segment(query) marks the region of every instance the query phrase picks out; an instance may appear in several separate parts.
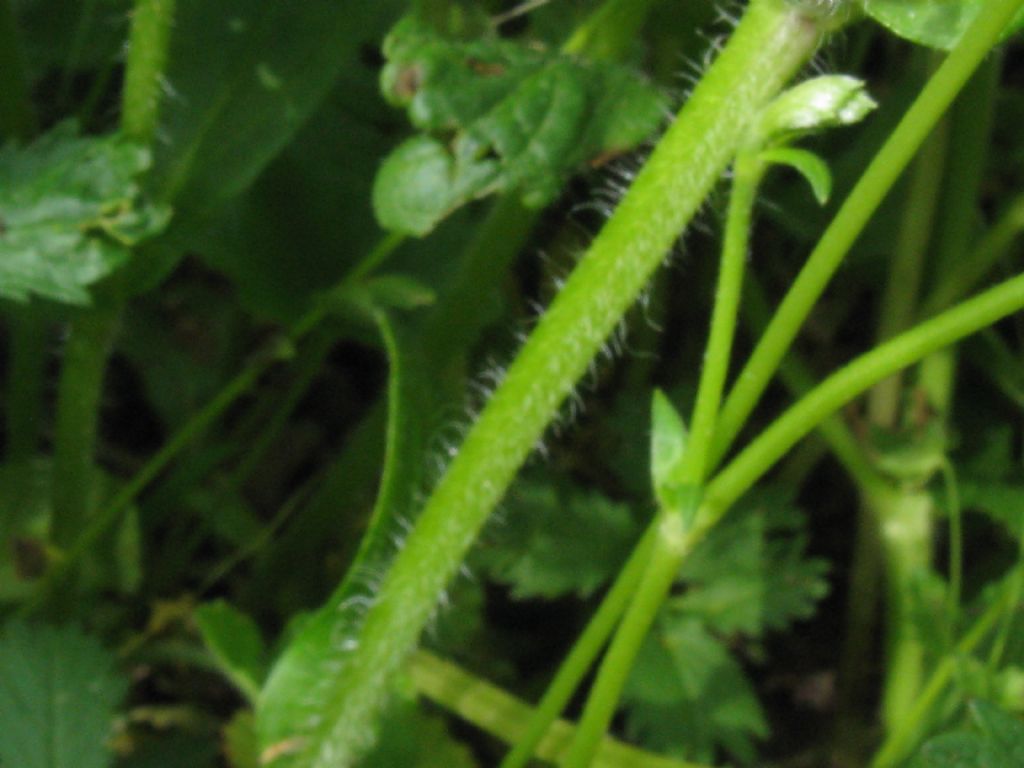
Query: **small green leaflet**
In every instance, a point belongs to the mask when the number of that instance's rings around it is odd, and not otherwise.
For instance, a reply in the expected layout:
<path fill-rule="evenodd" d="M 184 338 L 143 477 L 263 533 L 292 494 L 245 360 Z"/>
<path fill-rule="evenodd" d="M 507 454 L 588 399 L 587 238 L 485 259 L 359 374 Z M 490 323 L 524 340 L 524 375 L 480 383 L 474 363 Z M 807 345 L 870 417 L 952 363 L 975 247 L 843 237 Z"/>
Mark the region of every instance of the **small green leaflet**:
<path fill-rule="evenodd" d="M 985 5 L 984 0 L 863 0 L 863 6 L 866 13 L 895 34 L 922 45 L 948 50 L 954 46 Z M 1024 11 L 1020 11 L 1005 34 L 1011 34 L 1024 27 Z"/>
<path fill-rule="evenodd" d="M 496 581 L 510 585 L 512 596 L 517 599 L 536 598 L 554 598 L 573 593 L 586 598 L 613 576 L 622 565 L 641 532 L 628 507 L 614 502 L 597 493 L 573 488 L 556 488 L 554 484 L 535 481 L 522 481 L 512 488 L 502 518 L 488 527 L 473 555 L 473 562 Z"/>
<path fill-rule="evenodd" d="M 505 191 L 517 191 L 527 207 L 540 208 L 555 198 L 570 174 L 586 163 L 596 163 L 634 147 L 652 134 L 665 118 L 667 106 L 659 91 L 630 70 L 605 62 L 593 62 L 492 38 L 459 43 L 442 38 L 413 16 L 400 21 L 385 40 L 384 52 L 388 62 L 382 74 L 382 89 L 389 102 L 407 109 L 412 124 L 423 133 L 404 142 L 385 159 L 375 182 L 373 198 L 377 218 L 384 228 L 420 236 L 428 234 L 446 215 L 472 200 Z"/>
<path fill-rule="evenodd" d="M 262 681 L 266 674 L 266 650 L 258 627 L 251 618 L 223 600 L 219 600 L 198 606 L 193 617 L 204 642 L 217 664 L 228 678 L 247 698 L 252 704 L 256 701 Z"/>
<path fill-rule="evenodd" d="M 127 681 L 116 671 L 114 657 L 95 639 L 72 627 L 57 628 L 12 621 L 0 633 L 0 765 L 21 768 L 103 768 L 112 762 L 106 743 L 109 738 L 114 714 L 127 688 Z"/>
<path fill-rule="evenodd" d="M 1018 768 L 1024 764 L 1024 723 L 990 703 L 983 701 L 974 701 L 969 706 L 973 728 L 941 735 L 926 743 L 907 768 Z"/>
<path fill-rule="evenodd" d="M 73 123 L 63 123 L 28 147 L 5 146 L 0 151 L 0 297 L 24 302 L 32 295 L 64 303 L 86 305 L 91 301 L 87 288 L 127 261 L 133 245 L 163 230 L 171 213 L 168 208 L 144 202 L 136 179 L 150 167 L 150 152 L 116 134 L 100 137 L 79 137 Z"/>

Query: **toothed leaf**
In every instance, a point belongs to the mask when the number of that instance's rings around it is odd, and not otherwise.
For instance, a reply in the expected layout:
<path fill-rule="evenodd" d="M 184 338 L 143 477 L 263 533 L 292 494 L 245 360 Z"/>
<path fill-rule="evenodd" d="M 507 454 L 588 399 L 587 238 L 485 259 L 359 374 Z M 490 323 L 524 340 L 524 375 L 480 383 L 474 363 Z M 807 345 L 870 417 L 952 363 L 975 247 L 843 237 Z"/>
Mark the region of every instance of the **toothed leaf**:
<path fill-rule="evenodd" d="M 150 167 L 149 151 L 116 134 L 102 137 L 79 137 L 73 123 L 63 123 L 26 148 L 8 145 L 0 149 L 0 297 L 24 302 L 32 295 L 70 304 L 85 305 L 90 303 L 89 287 L 128 261 L 131 246 L 164 229 L 169 217 L 169 209 L 144 202 L 136 179 Z"/>

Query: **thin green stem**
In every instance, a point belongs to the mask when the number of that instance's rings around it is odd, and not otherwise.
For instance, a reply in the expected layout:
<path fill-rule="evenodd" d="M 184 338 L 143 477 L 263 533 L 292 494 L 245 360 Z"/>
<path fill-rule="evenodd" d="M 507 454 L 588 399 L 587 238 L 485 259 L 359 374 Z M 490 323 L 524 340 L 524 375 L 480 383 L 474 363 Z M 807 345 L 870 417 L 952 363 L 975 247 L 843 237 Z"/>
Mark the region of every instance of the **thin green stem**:
<path fill-rule="evenodd" d="M 607 641 L 634 594 L 649 561 L 657 530 L 652 524 L 647 530 L 584 630 L 560 666 L 554 678 L 535 709 L 514 747 L 506 756 L 498 768 L 524 768 L 534 754 L 540 755 L 538 746 L 569 701 Z"/>
<path fill-rule="evenodd" d="M 70 547 L 86 524 L 95 495 L 93 458 L 98 429 L 100 403 L 107 358 L 119 325 L 120 313 L 117 308 L 98 308 L 83 311 L 73 320 L 65 347 L 61 374 L 58 386 L 54 444 L 51 539 L 57 547 Z"/>
<path fill-rule="evenodd" d="M 30 96 L 30 92 L 17 25 L 10 0 L 0 0 L 0 137 L 17 139 L 23 141 L 29 139 L 37 130 L 37 120 Z"/>
<path fill-rule="evenodd" d="M 942 274 L 939 281 L 923 304 L 922 316 L 928 316 L 945 308 L 970 291 L 1001 262 L 1024 229 L 1024 194 L 1014 199 L 967 257 L 955 260 Z"/>
<path fill-rule="evenodd" d="M 905 330 L 912 324 L 917 313 L 918 297 L 939 200 L 948 140 L 948 123 L 942 120 L 922 147 L 913 167 L 901 224 L 879 312 L 877 340 L 884 341 Z M 902 398 L 901 376 L 897 374 L 876 385 L 869 396 L 867 410 L 870 422 L 885 429 L 897 426 Z"/>
<path fill-rule="evenodd" d="M 683 561 L 700 536 L 697 532 L 687 528 L 685 520 L 689 520 L 694 510 L 661 512 L 654 524 L 657 533 L 645 572 L 600 667 L 583 712 L 571 748 L 560 765 L 564 768 L 587 768 L 591 763 L 618 705 L 620 695 L 633 665 L 634 660 L 668 593 Z"/>
<path fill-rule="evenodd" d="M 723 405 L 712 451 L 711 466 L 718 465 L 759 399 L 807 316 L 842 260 L 901 173 L 975 69 L 998 41 L 1012 17 L 1024 4 L 1024 0 L 989 0 L 951 53 L 923 90 L 867 169 L 824 234 L 790 289 Z"/>
<path fill-rule="evenodd" d="M 277 662 L 264 691 L 261 718 L 263 744 L 280 750 L 281 743 L 297 746 L 297 752 L 277 751 L 281 759 L 321 767 L 351 762 L 365 744 L 383 693 L 431 615 L 438 597 L 464 557 L 477 533 L 560 406 L 731 159 L 745 133 L 752 114 L 779 91 L 817 46 L 823 30 L 803 13 L 780 0 L 754 0 L 722 52 L 660 142 L 619 205 L 527 341 L 430 498 L 368 609 L 355 651 L 298 642 Z M 291 705 L 298 680 L 306 692 L 298 709 Z M 345 667 L 344 675 L 320 674 L 340 663 Z"/>
<path fill-rule="evenodd" d="M 409 674 L 419 693 L 488 733 L 507 743 L 521 743 L 533 713 L 528 705 L 497 687 L 421 649 L 413 654 L 408 665 Z M 591 768 L 709 768 L 697 764 L 672 759 L 641 750 L 606 737 L 600 744 Z M 565 754 L 575 730 L 569 722 L 556 719 L 536 749 L 537 758 L 555 763 Z"/>
<path fill-rule="evenodd" d="M 170 37 L 175 9 L 175 0 L 136 0 L 134 8 L 128 44 L 121 118 L 122 129 L 127 136 L 144 144 L 151 144 L 157 125 Z"/>
<path fill-rule="evenodd" d="M 1009 594 L 1005 592 L 979 618 L 956 646 L 956 651 L 945 655 L 930 676 L 910 710 L 903 717 L 898 728 L 889 731 L 886 739 L 870 764 L 870 768 L 889 768 L 900 764 L 909 756 L 922 734 L 924 725 L 936 706 L 940 696 L 952 680 L 963 656 L 971 653 L 994 627 L 1009 605 Z"/>
<path fill-rule="evenodd" d="M 1006 281 L 902 334 L 856 359 L 832 375 L 782 415 L 742 452 L 713 478 L 706 488 L 705 503 L 713 517 L 717 519 L 797 442 L 828 416 L 888 375 L 1024 307 L 1024 274 Z"/>
<path fill-rule="evenodd" d="M 703 482 L 708 466 L 708 453 L 712 442 L 731 357 L 748 249 L 752 217 L 757 190 L 765 169 L 754 151 L 743 151 L 738 155 L 735 163 L 717 287 L 709 337 L 691 423 L 691 430 L 686 452 L 675 481 L 681 485 L 698 485 Z"/>

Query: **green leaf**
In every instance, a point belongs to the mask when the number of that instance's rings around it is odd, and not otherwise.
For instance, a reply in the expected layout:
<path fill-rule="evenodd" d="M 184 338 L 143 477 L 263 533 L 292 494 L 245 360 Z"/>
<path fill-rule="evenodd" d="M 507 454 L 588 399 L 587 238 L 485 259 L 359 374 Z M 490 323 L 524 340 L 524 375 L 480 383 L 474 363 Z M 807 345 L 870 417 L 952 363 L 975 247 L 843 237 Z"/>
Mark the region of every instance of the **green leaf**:
<path fill-rule="evenodd" d="M 908 768 L 1013 768 L 1024 764 L 1024 723 L 1004 712 L 994 705 L 984 701 L 975 701 L 968 705 L 974 729 L 969 731 L 957 731 L 937 736 L 925 744 L 911 762 Z"/>
<path fill-rule="evenodd" d="M 360 761 L 361 768 L 394 768 L 398 766 L 410 768 L 474 768 L 476 763 L 468 747 L 456 741 L 448 732 L 443 720 L 438 717 L 425 714 L 413 699 L 400 698 L 382 716 L 380 740 L 377 746 Z"/>
<path fill-rule="evenodd" d="M 388 36 L 384 48 L 388 63 L 382 74 L 382 91 L 391 103 L 406 108 L 413 125 L 424 132 L 399 146 L 384 162 L 374 187 L 374 208 L 382 227 L 415 235 L 424 236 L 457 207 L 494 193 L 516 191 L 528 207 L 542 207 L 555 198 L 569 175 L 587 162 L 598 162 L 629 149 L 646 139 L 664 119 L 666 105 L 659 92 L 629 70 L 604 62 L 591 62 L 523 45 L 490 38 L 466 42 L 447 41 L 414 16 L 401 20 Z"/>
<path fill-rule="evenodd" d="M 154 187 L 163 198 L 173 200 L 184 221 L 194 223 L 249 186 L 262 170 L 284 148 L 337 80 L 356 108 L 371 87 L 361 56 L 363 45 L 373 45 L 386 24 L 397 15 L 398 3 L 388 0 L 369 3 L 340 3 L 329 0 L 309 0 L 300 4 L 263 3 L 250 0 L 224 0 L 215 4 L 199 0 L 178 0 L 166 77 L 174 93 L 161 105 L 161 140 L 155 148 Z"/>
<path fill-rule="evenodd" d="M 810 79 L 783 92 L 764 108 L 752 133 L 755 146 L 765 146 L 788 142 L 800 137 L 834 127 L 850 125 L 860 121 L 878 105 L 867 93 L 863 80 L 843 75 L 826 75 Z"/>
<path fill-rule="evenodd" d="M 673 608 L 702 619 L 713 630 L 724 635 L 739 633 L 758 638 L 766 631 L 784 629 L 794 621 L 811 617 L 818 601 L 827 594 L 827 561 L 806 558 L 805 518 L 792 507 L 788 494 L 779 490 L 766 489 L 751 495 L 727 516 L 688 558 L 679 575 L 689 586 L 684 594 L 672 600 Z"/>
<path fill-rule="evenodd" d="M 127 261 L 133 245 L 163 229 L 169 219 L 169 209 L 144 203 L 136 179 L 150 167 L 149 151 L 116 135 L 101 137 L 78 137 L 74 124 L 65 122 L 26 148 L 7 145 L 0 150 L 0 296 L 23 302 L 33 295 L 69 304 L 89 304 L 88 286 L 105 277 Z"/>
<path fill-rule="evenodd" d="M 252 619 L 223 600 L 219 600 L 198 606 L 194 615 L 195 621 L 204 642 L 217 664 L 228 678 L 251 702 L 255 702 L 266 673 L 266 649 L 258 627 Z"/>
<path fill-rule="evenodd" d="M 663 507 L 672 507 L 673 495 L 669 489 L 671 479 L 677 472 L 683 460 L 687 442 L 687 432 L 683 419 L 666 395 L 660 390 L 655 390 L 652 401 L 651 430 L 651 471 L 653 484 L 656 496 Z"/>
<path fill-rule="evenodd" d="M 922 45 L 948 50 L 956 44 L 984 6 L 984 0 L 862 0 L 865 12 L 895 34 Z M 1006 33 L 1008 35 L 1024 27 L 1024 11 L 1021 11 L 1011 24 Z"/>
<path fill-rule="evenodd" d="M 571 488 L 559 489 L 552 484 L 526 480 L 516 484 L 509 493 L 502 518 L 486 530 L 474 554 L 474 562 L 496 581 L 510 585 L 512 596 L 517 599 L 540 597 L 554 598 L 573 593 L 584 597 L 590 595 L 613 576 L 624 562 L 641 532 L 627 505 L 615 503 L 598 493 Z"/>
<path fill-rule="evenodd" d="M 422 451 L 430 429 L 428 419 L 434 411 L 429 398 L 433 391 L 422 356 L 423 350 L 414 344 L 410 329 L 378 309 L 374 314 L 389 357 L 387 445 L 384 470 L 374 510 L 355 559 L 345 578 L 322 608 L 304 620 L 282 656 L 274 665 L 258 700 L 257 723 L 262 749 L 281 756 L 274 764 L 293 765 L 304 749 L 321 749 L 326 726 L 333 724 L 331 706 L 345 682 L 344 669 L 351 656 L 368 607 L 373 601 L 378 579 L 389 566 L 410 524 L 414 497 L 422 482 Z M 366 733 L 366 746 L 372 744 L 376 734 Z"/>
<path fill-rule="evenodd" d="M 698 619 L 673 612 L 663 612 L 642 646 L 623 692 L 623 701 L 626 707 L 626 726 L 630 735 L 648 748 L 682 758 L 707 763 L 713 762 L 716 748 L 722 747 L 743 763 L 754 757 L 754 740 L 768 736 L 768 725 L 750 684 L 740 667 L 721 643 L 709 634 Z"/>
<path fill-rule="evenodd" d="M 777 147 L 764 150 L 759 155 L 759 159 L 766 163 L 787 165 L 801 174 L 809 183 L 816 199 L 821 206 L 828 202 L 831 192 L 832 181 L 831 173 L 827 164 L 820 156 L 807 150 L 788 147 Z"/>
<path fill-rule="evenodd" d="M 31 626 L 14 620 L 0 632 L 0 765 L 21 768 L 102 768 L 111 764 L 111 755 L 106 745 L 115 712 L 127 688 L 126 680 L 116 671 L 114 657 L 95 639 L 72 627 Z"/>

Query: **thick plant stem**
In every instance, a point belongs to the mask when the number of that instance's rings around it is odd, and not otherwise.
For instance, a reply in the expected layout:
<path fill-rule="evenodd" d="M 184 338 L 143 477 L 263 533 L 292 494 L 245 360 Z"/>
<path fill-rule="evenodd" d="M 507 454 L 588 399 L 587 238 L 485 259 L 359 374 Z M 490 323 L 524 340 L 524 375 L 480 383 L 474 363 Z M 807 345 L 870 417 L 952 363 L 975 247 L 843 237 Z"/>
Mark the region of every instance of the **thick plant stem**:
<path fill-rule="evenodd" d="M 94 494 L 95 469 L 93 459 L 98 427 L 101 396 L 107 360 L 119 323 L 119 308 L 98 308 L 83 311 L 73 322 L 65 348 L 57 396 L 58 404 L 55 428 L 53 478 L 53 506 L 50 532 L 53 543 L 59 547 L 67 547 L 76 539 L 90 515 Z"/>
<path fill-rule="evenodd" d="M 656 526 L 649 526 L 645 535 L 637 546 L 599 607 L 563 662 L 544 695 L 534 710 L 522 734 L 498 768 L 523 768 L 537 751 L 538 746 L 568 702 L 605 644 L 626 608 L 645 572 L 657 531 Z"/>
<path fill-rule="evenodd" d="M 318 627 L 299 637 L 272 672 L 262 699 L 261 725 L 263 744 L 282 762 L 320 767 L 351 764 L 365 745 L 377 709 L 401 663 L 431 615 L 439 595 L 460 564 L 477 533 L 564 400 L 729 162 L 757 109 L 778 92 L 818 45 L 822 29 L 803 13 L 778 0 L 754 0 L 729 42 L 659 144 L 620 204 L 528 340 L 427 503 L 369 609 L 355 651 L 320 647 Z M 304 694 L 298 711 L 285 705 L 301 688 Z M 343 663 L 345 673 L 333 679 L 327 672 Z"/>
<path fill-rule="evenodd" d="M 764 391 L 807 316 L 842 260 L 894 183 L 972 73 L 996 43 L 1012 17 L 1024 4 L 1024 0 L 989 0 L 951 53 L 928 83 L 867 169 L 824 234 L 790 289 L 722 407 L 712 455 L 712 467 L 721 461 Z"/>

